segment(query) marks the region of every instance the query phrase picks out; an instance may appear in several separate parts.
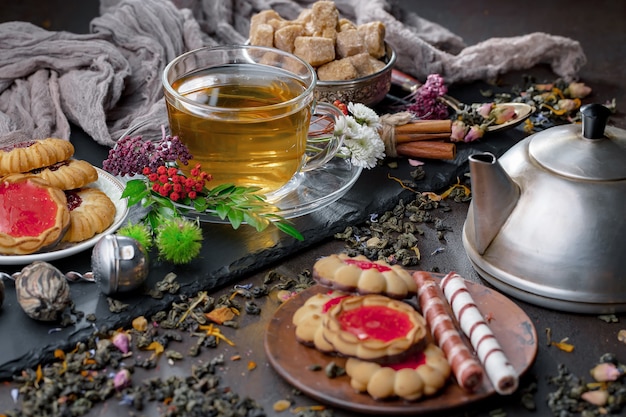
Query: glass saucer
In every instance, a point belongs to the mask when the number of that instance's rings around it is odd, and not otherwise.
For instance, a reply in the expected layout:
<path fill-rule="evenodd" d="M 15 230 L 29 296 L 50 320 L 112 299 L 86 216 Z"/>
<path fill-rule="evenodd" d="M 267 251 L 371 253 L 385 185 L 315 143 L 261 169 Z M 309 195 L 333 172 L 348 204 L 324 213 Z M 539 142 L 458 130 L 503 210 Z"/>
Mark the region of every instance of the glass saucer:
<path fill-rule="evenodd" d="M 349 159 L 337 156 L 324 165 L 316 169 L 299 173 L 294 176 L 289 183 L 270 195 L 266 196 L 266 201 L 273 205 L 277 210 L 272 213 L 287 219 L 303 216 L 326 207 L 345 195 L 358 179 L 363 169 L 350 163 Z M 143 140 L 156 140 L 161 138 L 163 134 L 162 128 L 169 134 L 168 126 L 153 120 L 146 120 L 131 127 L 122 134 L 120 139 L 127 136 L 136 136 L 141 135 Z M 197 212 L 192 207 L 174 203 L 184 211 L 186 216 L 195 219 L 206 222 L 229 224 L 228 219 L 221 219 L 215 211 Z"/>

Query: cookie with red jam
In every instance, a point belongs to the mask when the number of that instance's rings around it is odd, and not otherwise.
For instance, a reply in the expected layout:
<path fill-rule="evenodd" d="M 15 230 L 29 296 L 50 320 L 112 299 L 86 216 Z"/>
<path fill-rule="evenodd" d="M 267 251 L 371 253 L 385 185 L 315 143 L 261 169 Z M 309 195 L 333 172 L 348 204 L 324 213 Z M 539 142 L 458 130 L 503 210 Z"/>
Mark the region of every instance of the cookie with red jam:
<path fill-rule="evenodd" d="M 401 299 L 413 296 L 416 292 L 416 285 L 409 272 L 399 265 L 391 265 L 381 260 L 371 261 L 362 255 L 351 257 L 345 254 L 334 254 L 317 260 L 313 268 L 313 278 L 320 284 L 339 291 L 350 292 L 356 292 L 360 294 L 382 294 L 392 298 Z"/>
<path fill-rule="evenodd" d="M 31 174 L 41 177 L 53 186 L 65 190 L 71 190 L 84 187 L 98 179 L 98 173 L 94 166 L 87 161 L 74 159 L 68 159 L 48 166 L 30 171 Z"/>
<path fill-rule="evenodd" d="M 54 245 L 62 238 L 70 222 L 70 216 L 65 194 L 62 190 L 51 186 L 42 179 L 32 175 L 16 174 L 11 174 L 0 179 L 0 213 L 4 213 L 0 217 L 0 254 L 7 255 L 20 255 L 31 254 Z"/>
<path fill-rule="evenodd" d="M 360 392 L 366 392 L 376 400 L 383 400 L 391 398 L 401 398 L 408 401 L 414 401 L 437 394 L 446 385 L 451 373 L 451 368 L 442 350 L 433 343 L 429 343 L 422 352 L 407 360 L 393 364 L 383 365 L 374 362 L 351 358 L 347 360 L 345 368 L 346 372 L 350 378 L 351 387 Z"/>
<path fill-rule="evenodd" d="M 46 167 L 68 159 L 74 154 L 74 147 L 69 140 L 54 138 L 48 138 L 46 139 L 29 141 L 16 144 L 9 147 L 0 147 L 0 176 L 16 173 L 25 173 L 40 168 Z"/>
<path fill-rule="evenodd" d="M 103 232 L 113 223 L 117 209 L 111 200 L 105 193 L 98 189 L 90 187 L 86 187 L 75 190 L 65 191 L 70 215 L 70 220 L 69 227 L 62 239 L 63 242 L 80 242 L 90 238 L 97 234 Z"/>

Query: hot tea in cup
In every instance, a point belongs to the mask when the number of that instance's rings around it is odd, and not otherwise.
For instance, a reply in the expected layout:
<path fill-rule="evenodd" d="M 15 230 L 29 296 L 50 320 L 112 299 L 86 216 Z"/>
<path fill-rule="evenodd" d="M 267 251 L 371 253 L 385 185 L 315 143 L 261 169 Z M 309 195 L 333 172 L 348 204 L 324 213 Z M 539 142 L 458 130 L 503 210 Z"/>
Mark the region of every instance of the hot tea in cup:
<path fill-rule="evenodd" d="M 289 183 L 298 172 L 319 167 L 338 151 L 340 139 L 330 136 L 328 147 L 322 154 L 309 159 L 306 152 L 312 113 L 321 111 L 336 119 L 342 115 L 335 107 L 324 103 L 314 106 L 314 90 L 317 78 L 312 67 L 298 57 L 276 49 L 250 46 L 225 46 L 194 50 L 178 57 L 166 67 L 163 77 L 170 129 L 173 136 L 177 136 L 188 148 L 194 159 L 187 169 L 196 163 L 213 176 L 210 186 L 227 183 L 243 186 L 259 187 L 262 194 L 275 193 Z"/>

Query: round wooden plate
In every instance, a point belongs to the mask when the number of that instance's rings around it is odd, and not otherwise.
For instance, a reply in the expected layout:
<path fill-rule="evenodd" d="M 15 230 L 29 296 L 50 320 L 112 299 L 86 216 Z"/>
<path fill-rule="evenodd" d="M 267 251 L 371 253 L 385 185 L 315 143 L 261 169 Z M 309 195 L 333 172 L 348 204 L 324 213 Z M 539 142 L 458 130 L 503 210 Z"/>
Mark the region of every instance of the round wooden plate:
<path fill-rule="evenodd" d="M 295 339 L 295 327 L 292 323 L 292 317 L 296 310 L 303 305 L 308 298 L 317 293 L 328 291 L 325 287 L 315 285 L 292 298 L 279 307 L 269 324 L 265 336 L 264 344 L 268 359 L 275 370 L 289 383 L 307 395 L 325 404 L 352 411 L 368 414 L 391 413 L 398 415 L 411 415 L 451 409 L 484 399 L 495 394 L 495 390 L 486 376 L 481 387 L 476 392 L 468 393 L 461 389 L 452 377 L 446 387 L 439 395 L 413 402 L 398 399 L 381 401 L 375 400 L 366 393 L 356 393 L 350 385 L 348 375 L 330 379 L 324 371 L 313 371 L 307 368 L 311 365 L 319 365 L 323 368 L 333 360 L 338 366 L 345 366 L 345 358 L 323 354 L 315 349 L 304 346 Z M 520 375 L 527 371 L 534 361 L 537 353 L 537 336 L 535 328 L 529 317 L 513 302 L 498 292 L 482 285 L 466 281 L 467 286 L 477 306 L 484 315 L 491 317 L 490 326 L 511 363 Z"/>

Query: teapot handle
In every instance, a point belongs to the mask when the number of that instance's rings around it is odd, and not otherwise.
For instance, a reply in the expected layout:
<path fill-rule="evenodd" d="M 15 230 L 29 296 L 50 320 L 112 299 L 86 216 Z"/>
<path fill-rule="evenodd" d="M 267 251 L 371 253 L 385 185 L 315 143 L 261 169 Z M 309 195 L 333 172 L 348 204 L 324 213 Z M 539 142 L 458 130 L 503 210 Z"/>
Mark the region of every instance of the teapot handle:
<path fill-rule="evenodd" d="M 581 107 L 580 111 L 582 116 L 582 136 L 588 139 L 600 139 L 604 137 L 604 131 L 611 112 L 606 106 L 599 104 L 589 104 Z"/>

